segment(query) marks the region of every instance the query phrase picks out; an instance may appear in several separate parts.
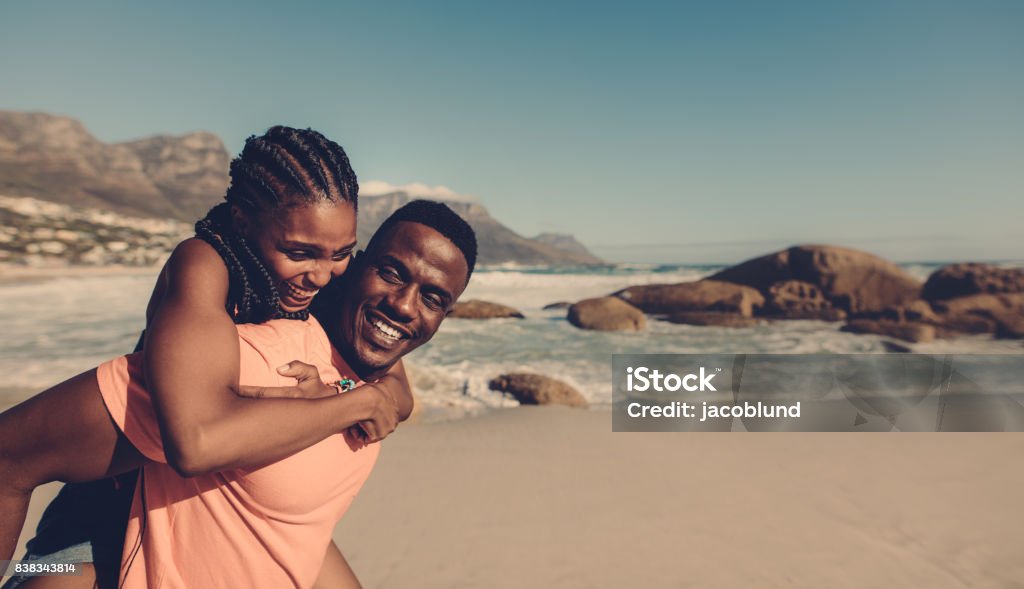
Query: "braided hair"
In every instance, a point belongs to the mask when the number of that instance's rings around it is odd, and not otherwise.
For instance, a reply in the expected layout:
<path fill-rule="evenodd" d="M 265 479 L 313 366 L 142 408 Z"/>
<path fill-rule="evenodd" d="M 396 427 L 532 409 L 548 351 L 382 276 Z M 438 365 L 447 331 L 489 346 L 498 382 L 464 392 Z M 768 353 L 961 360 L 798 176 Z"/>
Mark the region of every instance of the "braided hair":
<path fill-rule="evenodd" d="M 231 182 L 223 202 L 215 206 L 195 226 L 196 236 L 213 246 L 224 261 L 229 271 L 229 291 L 225 307 L 236 323 L 258 323 L 277 318 L 306 319 L 309 311 L 285 312 L 280 308 L 280 297 L 273 277 L 233 221 L 232 208 L 237 207 L 251 218 L 274 213 L 294 204 L 311 204 L 322 201 L 348 202 L 357 210 L 358 184 L 344 149 L 318 132 L 308 129 L 302 130 L 284 126 L 274 126 L 261 136 L 249 136 L 241 154 L 230 163 Z"/>

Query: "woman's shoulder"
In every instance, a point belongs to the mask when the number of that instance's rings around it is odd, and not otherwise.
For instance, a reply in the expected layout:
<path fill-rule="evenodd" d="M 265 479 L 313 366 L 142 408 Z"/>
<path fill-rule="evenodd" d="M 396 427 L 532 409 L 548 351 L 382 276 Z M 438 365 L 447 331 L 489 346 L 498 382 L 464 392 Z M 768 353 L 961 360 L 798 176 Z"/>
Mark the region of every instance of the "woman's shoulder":
<path fill-rule="evenodd" d="M 164 267 L 172 272 L 179 272 L 193 270 L 221 271 L 226 273 L 227 268 L 222 258 L 213 246 L 205 241 L 196 237 L 192 237 L 184 240 L 175 247 Z"/>
<path fill-rule="evenodd" d="M 179 243 L 172 252 L 162 271 L 158 281 L 163 290 L 189 294 L 191 299 L 195 296 L 206 298 L 222 307 L 228 291 L 228 271 L 226 265 L 212 246 L 200 239 L 190 238 Z M 209 293 L 208 297 L 202 293 Z"/>

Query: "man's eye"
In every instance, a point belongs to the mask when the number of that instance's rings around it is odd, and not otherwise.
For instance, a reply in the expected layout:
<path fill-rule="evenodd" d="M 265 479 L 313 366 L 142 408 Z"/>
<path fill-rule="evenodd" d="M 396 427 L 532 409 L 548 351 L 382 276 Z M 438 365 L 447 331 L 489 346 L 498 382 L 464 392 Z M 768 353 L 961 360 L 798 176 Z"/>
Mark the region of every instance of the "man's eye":
<path fill-rule="evenodd" d="M 344 261 L 352 256 L 352 252 L 350 251 L 340 252 L 336 254 L 332 257 L 332 260 L 338 262 Z"/>
<path fill-rule="evenodd" d="M 383 267 L 378 270 L 378 274 L 386 281 L 393 284 L 400 284 L 402 281 L 401 277 L 397 271 L 393 268 L 389 267 Z"/>
<path fill-rule="evenodd" d="M 438 310 L 443 309 L 444 303 L 441 297 L 437 295 L 429 294 L 425 294 L 423 297 L 425 303 L 430 309 L 434 310 Z"/>

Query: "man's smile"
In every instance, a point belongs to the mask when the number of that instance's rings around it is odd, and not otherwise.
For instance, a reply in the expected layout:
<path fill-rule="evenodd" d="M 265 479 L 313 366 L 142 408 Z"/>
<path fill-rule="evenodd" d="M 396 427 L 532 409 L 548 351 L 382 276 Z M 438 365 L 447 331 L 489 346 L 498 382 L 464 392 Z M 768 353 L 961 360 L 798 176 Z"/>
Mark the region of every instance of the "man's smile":
<path fill-rule="evenodd" d="M 372 341 L 379 344 L 384 344 L 380 347 L 388 347 L 400 341 L 412 338 L 413 334 L 408 331 L 408 329 L 389 320 L 386 316 L 372 310 L 365 310 L 365 316 L 366 324 L 373 328 L 368 331 Z"/>

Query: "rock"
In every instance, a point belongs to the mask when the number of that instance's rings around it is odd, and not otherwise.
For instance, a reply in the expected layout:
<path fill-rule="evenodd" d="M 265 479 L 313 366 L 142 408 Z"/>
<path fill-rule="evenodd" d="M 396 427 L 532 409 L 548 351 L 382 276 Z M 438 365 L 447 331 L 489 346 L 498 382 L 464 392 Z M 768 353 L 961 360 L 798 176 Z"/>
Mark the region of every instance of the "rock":
<path fill-rule="evenodd" d="M 568 311 L 567 318 L 570 323 L 578 328 L 605 331 L 640 331 L 646 328 L 646 318 L 640 310 L 619 298 L 610 296 L 598 298 L 586 299 L 570 306 Z"/>
<path fill-rule="evenodd" d="M 562 381 L 544 375 L 521 373 L 503 374 L 489 382 L 489 389 L 510 393 L 519 403 L 526 405 L 548 405 L 552 404 L 565 405 L 572 407 L 584 408 L 588 406 L 586 399 L 575 389 Z"/>
<path fill-rule="evenodd" d="M 854 319 L 842 327 L 840 331 L 862 334 L 873 334 L 882 335 L 914 343 L 921 343 L 933 341 L 936 336 L 936 330 L 934 326 L 921 323 L 914 323 L 910 322 L 900 323 L 882 320 Z"/>
<path fill-rule="evenodd" d="M 626 301 L 646 313 L 673 313 L 689 311 L 715 311 L 734 312 L 749 318 L 764 305 L 765 299 L 757 290 L 745 286 L 713 280 L 701 280 L 695 282 L 633 286 L 619 291 L 612 295 Z"/>
<path fill-rule="evenodd" d="M 1006 293 L 1004 294 L 981 294 L 940 301 L 933 302 L 932 306 L 939 315 L 953 315 L 972 314 L 992 317 L 1008 313 L 1021 313 L 1024 309 L 1024 293 Z"/>
<path fill-rule="evenodd" d="M 879 314 L 882 319 L 899 322 L 910 321 L 927 323 L 932 324 L 938 324 L 942 322 L 940 317 L 934 311 L 927 301 L 922 299 L 918 299 L 904 306 L 898 306 L 890 307 L 884 310 Z"/>
<path fill-rule="evenodd" d="M 1003 339 L 1024 339 L 1024 316 L 1018 315 L 1007 315 L 996 319 L 997 324 L 995 331 L 995 337 Z"/>
<path fill-rule="evenodd" d="M 457 302 L 449 316 L 454 318 L 477 319 L 508 318 L 516 318 L 520 319 L 525 318 L 523 314 L 514 308 L 499 304 L 480 300 L 469 300 L 462 302 Z"/>
<path fill-rule="evenodd" d="M 932 273 L 925 283 L 922 292 L 922 298 L 933 301 L 942 300 L 978 294 L 1024 293 L 1024 269 L 1001 268 L 987 264 L 977 263 L 963 263 L 946 266 Z"/>
<path fill-rule="evenodd" d="M 718 312 L 683 312 L 671 314 L 665 317 L 664 320 L 672 323 L 702 326 L 738 327 L 750 327 L 764 323 L 763 319 L 742 316 L 734 313 Z"/>
<path fill-rule="evenodd" d="M 832 322 L 844 321 L 848 318 L 848 314 L 842 309 L 829 308 L 831 309 L 823 309 L 819 311 L 790 311 L 783 315 L 773 316 L 771 317 L 777 319 L 796 320 L 814 320 Z"/>
<path fill-rule="evenodd" d="M 1001 294 L 980 294 L 933 302 L 933 307 L 938 314 L 941 326 L 952 331 L 966 333 L 994 333 L 997 337 L 1016 338 L 1024 317 L 1024 293 L 1003 293 Z"/>
<path fill-rule="evenodd" d="M 906 346 L 891 341 L 883 340 L 882 345 L 887 353 L 911 353 L 914 351 L 912 349 Z"/>
<path fill-rule="evenodd" d="M 802 245 L 747 261 L 714 274 L 709 279 L 749 286 L 767 294 L 774 283 L 796 280 L 816 286 L 832 306 L 853 314 L 868 312 L 880 312 L 888 307 L 904 305 L 918 298 L 921 290 L 921 283 L 891 262 L 862 251 L 826 245 Z"/>
<path fill-rule="evenodd" d="M 806 282 L 795 280 L 788 280 L 774 283 L 768 289 L 764 314 L 770 316 L 789 319 L 815 319 L 829 321 L 839 321 L 846 318 L 846 313 L 841 309 L 835 309 L 817 286 Z"/>
<path fill-rule="evenodd" d="M 996 329 L 997 323 L 994 319 L 985 316 L 968 314 L 961 315 L 952 315 L 941 318 L 940 324 L 950 337 L 960 334 L 979 334 L 994 333 Z"/>
<path fill-rule="evenodd" d="M 559 302 L 551 303 L 543 307 L 542 310 L 566 309 L 571 306 L 572 303 L 564 301 Z"/>

